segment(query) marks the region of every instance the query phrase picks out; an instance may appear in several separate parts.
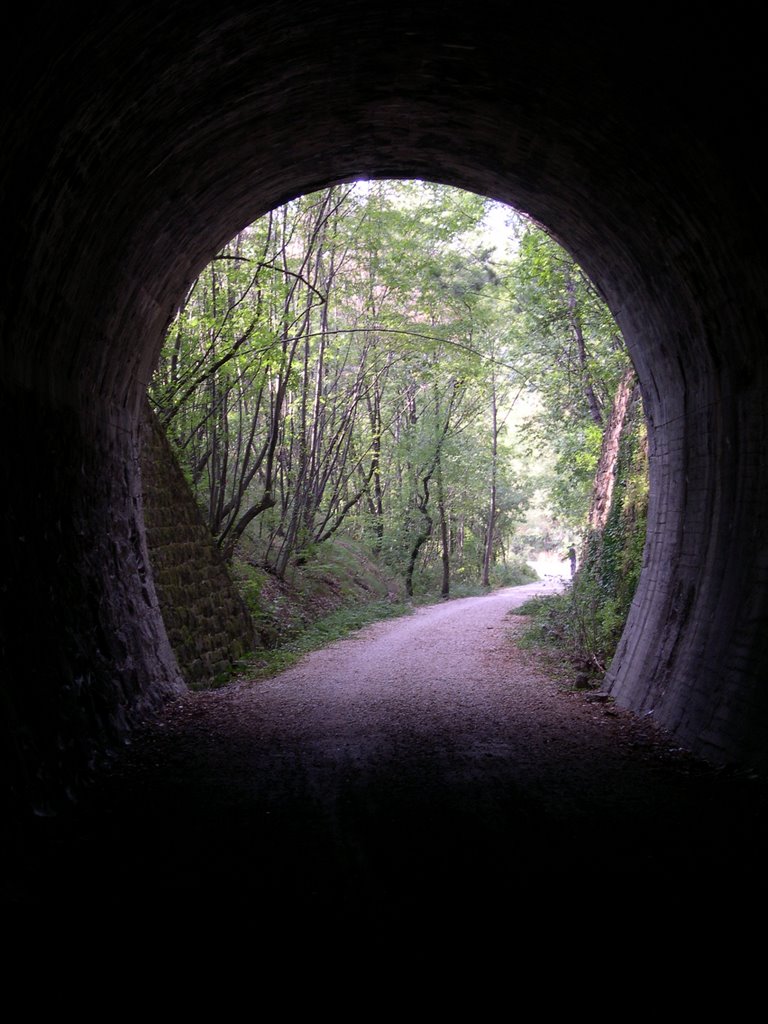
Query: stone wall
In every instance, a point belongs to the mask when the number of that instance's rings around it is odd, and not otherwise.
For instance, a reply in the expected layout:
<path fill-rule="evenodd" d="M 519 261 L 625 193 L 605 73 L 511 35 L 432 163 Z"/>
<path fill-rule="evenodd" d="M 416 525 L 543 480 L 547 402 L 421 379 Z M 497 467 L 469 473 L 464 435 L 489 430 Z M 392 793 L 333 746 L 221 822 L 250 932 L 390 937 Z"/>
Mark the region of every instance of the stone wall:
<path fill-rule="evenodd" d="M 184 678 L 190 687 L 197 688 L 226 681 L 236 669 L 238 663 L 257 643 L 254 627 L 246 606 L 237 592 L 164 432 L 156 417 L 147 404 L 143 415 L 141 456 L 143 497 L 148 549 L 160 606 L 169 639 Z"/>

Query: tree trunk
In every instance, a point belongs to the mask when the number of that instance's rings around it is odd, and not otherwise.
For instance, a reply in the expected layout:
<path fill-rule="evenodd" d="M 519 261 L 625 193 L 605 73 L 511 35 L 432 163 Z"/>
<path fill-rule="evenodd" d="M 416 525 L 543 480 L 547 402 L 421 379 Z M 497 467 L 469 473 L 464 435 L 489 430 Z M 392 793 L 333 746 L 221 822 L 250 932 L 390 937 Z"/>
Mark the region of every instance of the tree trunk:
<path fill-rule="evenodd" d="M 588 371 L 586 345 L 577 306 L 575 283 L 569 273 L 566 284 L 568 296 L 568 312 L 571 329 L 576 342 L 579 360 L 584 382 L 584 391 L 591 417 L 596 425 L 603 427 L 603 417 L 599 401 L 592 385 Z"/>
<path fill-rule="evenodd" d="M 370 500 L 370 508 L 374 518 L 374 554 L 377 558 L 382 554 L 384 534 L 384 517 L 383 496 L 381 478 L 381 434 L 382 430 L 381 409 L 381 396 L 377 390 L 371 403 L 369 400 L 369 414 L 371 423 L 372 437 L 371 474 L 373 486 L 373 494 Z"/>
<path fill-rule="evenodd" d="M 438 460 L 437 473 L 437 499 L 440 526 L 442 570 L 441 596 L 448 599 L 450 592 L 450 542 L 448 524 L 446 513 L 441 465 Z"/>
<path fill-rule="evenodd" d="M 613 493 L 621 433 L 630 405 L 635 386 L 635 375 L 633 367 L 629 367 L 625 371 L 619 383 L 604 432 L 601 452 L 594 480 L 592 498 L 588 521 L 590 533 L 600 533 L 604 529 L 610 509 Z"/>
<path fill-rule="evenodd" d="M 486 532 L 482 577 L 482 586 L 490 588 L 490 570 L 492 562 L 494 545 L 494 531 L 496 516 L 497 484 L 498 434 L 498 413 L 496 389 L 494 378 L 492 390 L 492 450 L 490 498 Z"/>
<path fill-rule="evenodd" d="M 417 537 L 412 548 L 405 579 L 406 593 L 408 597 L 413 597 L 414 592 L 413 579 L 418 556 L 421 549 L 426 542 L 431 537 L 433 528 L 433 521 L 426 511 L 426 506 L 427 502 L 424 502 L 424 507 L 420 509 L 425 519 L 426 523 L 424 530 Z"/>

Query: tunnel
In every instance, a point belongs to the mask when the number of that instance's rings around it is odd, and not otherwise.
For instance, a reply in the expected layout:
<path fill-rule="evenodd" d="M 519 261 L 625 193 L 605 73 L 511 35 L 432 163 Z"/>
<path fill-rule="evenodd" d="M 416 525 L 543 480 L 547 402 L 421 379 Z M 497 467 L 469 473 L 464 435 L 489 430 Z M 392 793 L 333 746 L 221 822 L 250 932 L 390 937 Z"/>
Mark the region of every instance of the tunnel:
<path fill-rule="evenodd" d="M 11 809 L 41 813 L 76 790 L 104 754 L 184 688 L 160 615 L 144 533 L 137 435 L 142 400 L 166 329 L 182 297 L 201 269 L 239 229 L 282 202 L 313 189 L 360 178 L 425 178 L 481 193 L 529 213 L 571 252 L 599 288 L 624 333 L 640 382 L 649 432 L 650 511 L 642 575 L 625 632 L 603 688 L 620 706 L 653 719 L 683 746 L 714 762 L 768 767 L 768 486 L 766 482 L 766 210 L 763 171 L 753 155 L 763 120 L 764 68 L 756 20 L 722 19 L 715 9 L 662 21 L 640 8 L 622 17 L 567 5 L 406 5 L 298 2 L 290 4 L 115 3 L 90 10 L 43 3 L 17 12 L 4 57 L 0 180 L 5 268 L 2 276 L 3 546 L 2 662 L 4 786 Z"/>

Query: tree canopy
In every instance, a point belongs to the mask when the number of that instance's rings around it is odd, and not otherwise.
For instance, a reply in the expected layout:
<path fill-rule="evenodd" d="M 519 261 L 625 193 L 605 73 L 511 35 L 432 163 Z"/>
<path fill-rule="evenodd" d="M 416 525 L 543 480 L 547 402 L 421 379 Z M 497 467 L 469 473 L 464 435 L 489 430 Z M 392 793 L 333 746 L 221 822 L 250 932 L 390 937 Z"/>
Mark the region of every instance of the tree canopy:
<path fill-rule="evenodd" d="M 594 287 L 569 255 L 532 221 L 507 210 L 509 247 L 498 248 L 488 230 L 489 213 L 500 208 L 485 197 L 425 182 L 383 181 L 339 185 L 294 200 L 244 229 L 218 254 L 193 285 L 173 320 L 150 390 L 151 401 L 175 448 L 213 533 L 225 554 L 258 563 L 280 578 L 340 531 L 353 535 L 403 576 L 408 594 L 421 586 L 436 586 L 447 596 L 453 579 L 492 583 L 513 553 L 519 528 L 532 502 L 548 506 L 553 524 L 572 535 L 586 524 L 606 423 L 629 360 L 617 327 Z"/>

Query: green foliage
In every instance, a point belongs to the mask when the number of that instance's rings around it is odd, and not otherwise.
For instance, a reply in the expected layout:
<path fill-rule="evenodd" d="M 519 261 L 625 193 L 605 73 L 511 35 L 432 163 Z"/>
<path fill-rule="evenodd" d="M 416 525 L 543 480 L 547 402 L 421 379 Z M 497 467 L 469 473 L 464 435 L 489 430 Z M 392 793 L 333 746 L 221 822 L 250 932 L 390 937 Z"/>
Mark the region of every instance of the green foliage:
<path fill-rule="evenodd" d="M 539 596 L 530 599 L 515 609 L 515 615 L 530 617 L 530 622 L 525 632 L 517 641 L 522 648 L 548 647 L 561 651 L 567 650 L 572 636 L 571 595 L 569 591 L 561 594 Z"/>
<path fill-rule="evenodd" d="M 472 449 L 457 437 L 480 412 L 487 379 L 487 345 L 472 338 L 489 317 L 481 299 L 498 281 L 477 233 L 488 203 L 482 197 L 426 183 L 383 182 L 338 187 L 299 198 L 243 231 L 214 260 L 193 287 L 170 330 L 150 394 L 174 442 L 213 533 L 230 556 L 238 544 L 259 548 L 259 560 L 280 578 L 343 525 L 348 532 L 370 536 L 402 569 L 435 509 L 428 487 L 438 461 L 442 495 L 455 519 L 461 506 L 481 517 L 488 472 L 481 428 L 473 428 Z"/>
<path fill-rule="evenodd" d="M 260 652 L 243 667 L 249 679 L 267 678 L 287 669 L 307 653 L 325 646 L 375 622 L 408 614 L 413 610 L 410 604 L 385 601 L 373 601 L 368 604 L 342 608 L 323 617 L 300 629 L 278 647 Z"/>
<path fill-rule="evenodd" d="M 537 581 L 537 575 L 525 561 L 521 559 L 512 558 L 507 561 L 494 565 L 491 574 L 491 585 L 492 589 L 517 586 Z"/>
<path fill-rule="evenodd" d="M 232 577 L 249 611 L 261 644 L 264 648 L 272 648 L 279 645 L 285 626 L 285 611 L 289 605 L 284 595 L 269 588 L 269 576 L 264 569 L 237 558 L 231 565 Z"/>
<path fill-rule="evenodd" d="M 588 537 L 585 547 L 586 556 L 574 587 L 575 594 L 592 628 L 584 630 L 584 645 L 599 671 L 607 668 L 621 634 L 639 578 L 646 532 L 648 491 L 644 423 L 638 407 L 622 435 L 617 470 L 617 477 L 608 519 L 601 534 Z"/>
<path fill-rule="evenodd" d="M 532 616 L 532 624 L 525 641 L 529 645 L 543 645 L 555 648 L 566 654 L 573 669 L 585 685 L 600 678 L 609 666 L 624 628 L 641 570 L 647 520 L 648 487 L 645 427 L 639 401 L 622 434 L 615 486 L 608 519 L 604 530 L 587 538 L 583 546 L 584 557 L 575 578 L 565 594 L 528 602 L 519 613 Z"/>
<path fill-rule="evenodd" d="M 519 256 L 508 266 L 504 284 L 518 346 L 516 364 L 538 399 L 538 409 L 524 424 L 530 457 L 546 455 L 552 457 L 552 467 L 545 481 L 549 503 L 559 522 L 572 530 L 580 530 L 586 521 L 594 475 L 600 451 L 605 420 L 622 373 L 630 362 L 617 325 L 592 283 L 568 253 L 543 232 L 530 225 L 521 238 Z"/>
<path fill-rule="evenodd" d="M 538 495 L 554 514 L 544 533 L 575 534 L 584 525 L 607 410 L 627 359 L 616 325 L 588 279 L 568 254 L 535 225 L 518 219 L 519 250 L 501 262 L 481 231 L 489 200 L 432 183 L 393 181 L 340 185 L 296 199 L 246 228 L 223 249 L 195 282 L 171 326 L 150 392 L 213 533 L 228 558 L 239 560 L 240 583 L 266 643 L 278 643 L 306 622 L 289 624 L 275 580 L 288 585 L 298 569 L 308 586 L 336 577 L 334 540 L 359 542 L 421 596 L 444 590 L 446 566 L 452 593 L 527 576 L 514 559 L 527 551 L 516 535 Z M 536 409 L 522 421 L 516 413 L 519 400 L 536 396 Z M 635 562 L 626 554 L 622 578 L 629 587 Z"/>

